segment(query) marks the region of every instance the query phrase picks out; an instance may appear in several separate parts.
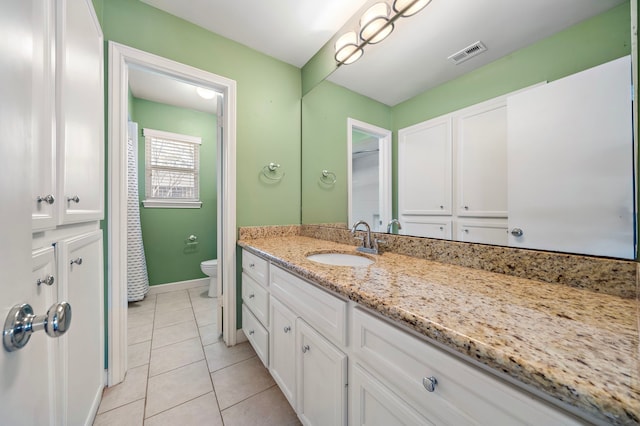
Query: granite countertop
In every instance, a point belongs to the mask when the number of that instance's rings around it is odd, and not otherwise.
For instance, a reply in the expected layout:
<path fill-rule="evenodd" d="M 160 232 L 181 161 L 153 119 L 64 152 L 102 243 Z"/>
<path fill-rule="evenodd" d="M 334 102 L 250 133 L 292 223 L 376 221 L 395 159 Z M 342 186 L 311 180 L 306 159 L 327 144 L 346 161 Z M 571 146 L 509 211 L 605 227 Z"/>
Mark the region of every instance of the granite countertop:
<path fill-rule="evenodd" d="M 239 245 L 267 258 L 273 263 L 346 297 L 486 365 L 540 390 L 602 421 L 615 424 L 640 424 L 640 358 L 638 336 L 638 314 L 636 301 L 574 288 L 424 260 L 392 253 L 374 256 L 376 263 L 365 267 L 350 267 L 323 265 L 306 259 L 306 254 L 333 251 L 355 253 L 355 247 L 301 236 L 240 240 Z"/>

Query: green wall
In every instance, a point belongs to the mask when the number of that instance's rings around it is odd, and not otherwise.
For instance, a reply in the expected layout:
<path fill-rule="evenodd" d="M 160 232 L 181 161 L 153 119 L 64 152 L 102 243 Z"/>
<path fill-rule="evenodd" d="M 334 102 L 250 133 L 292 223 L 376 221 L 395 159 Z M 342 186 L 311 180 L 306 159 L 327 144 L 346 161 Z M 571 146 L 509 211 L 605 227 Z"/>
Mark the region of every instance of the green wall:
<path fill-rule="evenodd" d="M 183 281 L 207 277 L 200 271 L 200 261 L 217 258 L 217 181 L 216 176 L 217 152 L 217 119 L 214 114 L 201 112 L 134 98 L 133 109 L 129 114 L 139 127 L 138 154 L 139 200 L 145 200 L 145 140 L 141 129 L 146 128 L 202 137 L 200 149 L 200 198 L 203 207 L 196 209 L 150 208 L 140 207 L 141 226 L 150 285 Z M 192 234 L 198 237 L 198 245 L 186 245 L 187 239 Z"/>
<path fill-rule="evenodd" d="M 301 81 L 300 69 L 280 61 L 145 4 L 138 0 L 94 0 L 101 17 L 105 40 L 113 41 L 205 70 L 235 80 L 237 84 L 237 226 L 258 225 L 298 224 L 300 220 L 300 115 Z M 260 170 L 270 162 L 280 163 L 287 176 L 278 185 L 269 185 L 260 180 Z"/>
<path fill-rule="evenodd" d="M 304 124 L 302 136 L 302 223 L 347 223 L 347 140 L 348 136 L 347 125 L 347 118 L 352 118 L 387 129 L 392 129 L 392 116 L 390 107 L 325 80 L 304 96 L 302 103 L 302 120 Z M 320 182 L 321 171 L 325 169 L 334 172 L 336 176 L 336 184 L 327 185 Z"/>
<path fill-rule="evenodd" d="M 431 89 L 393 107 L 387 107 L 389 118 L 377 117 L 378 122 L 365 118 L 358 119 L 393 130 L 393 215 L 397 218 L 397 130 L 543 81 L 552 81 L 631 53 L 630 11 L 629 3 L 621 5 L 493 62 L 472 72 Z M 321 160 L 331 159 L 331 166 L 341 171 L 346 170 L 346 117 L 370 116 L 370 108 L 377 103 L 369 99 L 364 106 L 346 100 L 360 96 L 325 81 L 303 97 L 302 163 L 302 223 L 346 222 L 347 212 L 346 182 L 329 190 L 320 190 L 316 181 Z M 305 67 L 320 66 L 311 61 Z M 307 170 L 310 165 L 315 170 Z"/>

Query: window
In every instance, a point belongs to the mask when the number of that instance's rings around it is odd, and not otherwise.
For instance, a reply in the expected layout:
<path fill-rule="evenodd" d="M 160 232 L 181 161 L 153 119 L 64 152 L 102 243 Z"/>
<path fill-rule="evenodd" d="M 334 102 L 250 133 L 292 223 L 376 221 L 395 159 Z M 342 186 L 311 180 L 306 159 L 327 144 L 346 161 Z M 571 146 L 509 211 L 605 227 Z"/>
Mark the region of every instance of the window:
<path fill-rule="evenodd" d="M 202 138 L 144 128 L 143 132 L 145 139 L 145 194 L 146 198 L 143 202 L 144 207 L 191 208 L 199 208 L 201 204 L 199 197 L 199 150 Z"/>

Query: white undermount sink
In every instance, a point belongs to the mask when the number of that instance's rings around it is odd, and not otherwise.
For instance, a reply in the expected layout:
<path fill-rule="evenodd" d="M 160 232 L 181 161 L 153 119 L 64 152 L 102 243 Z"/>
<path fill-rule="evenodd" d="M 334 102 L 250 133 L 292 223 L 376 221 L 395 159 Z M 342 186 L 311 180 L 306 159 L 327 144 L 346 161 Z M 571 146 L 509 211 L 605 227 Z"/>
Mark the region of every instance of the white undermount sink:
<path fill-rule="evenodd" d="M 324 253 L 310 254 L 306 256 L 308 260 L 324 264 L 336 266 L 352 266 L 350 267 L 367 266 L 373 264 L 375 261 L 367 257 L 355 254 L 332 252 L 330 253 Z"/>

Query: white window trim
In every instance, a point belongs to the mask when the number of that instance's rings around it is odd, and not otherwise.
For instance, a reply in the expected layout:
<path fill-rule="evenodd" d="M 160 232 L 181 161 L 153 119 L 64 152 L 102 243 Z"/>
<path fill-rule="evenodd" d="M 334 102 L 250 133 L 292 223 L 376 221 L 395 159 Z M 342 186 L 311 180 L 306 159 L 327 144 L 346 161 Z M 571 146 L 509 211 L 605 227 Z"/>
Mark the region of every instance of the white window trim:
<path fill-rule="evenodd" d="M 142 201 L 144 208 L 190 208 L 192 209 L 201 208 L 202 204 L 201 200 L 189 200 L 158 198 L 146 198 Z M 146 128 L 143 128 L 143 137 L 174 140 L 201 145 L 202 143 L 201 137 L 194 136 L 175 133 Z M 147 191 L 145 187 L 145 198 L 147 194 Z M 146 150 L 146 140 L 145 142 L 145 152 Z M 198 176 L 199 174 L 199 165 L 198 167 Z M 145 182 L 146 187 L 147 182 Z"/>

